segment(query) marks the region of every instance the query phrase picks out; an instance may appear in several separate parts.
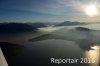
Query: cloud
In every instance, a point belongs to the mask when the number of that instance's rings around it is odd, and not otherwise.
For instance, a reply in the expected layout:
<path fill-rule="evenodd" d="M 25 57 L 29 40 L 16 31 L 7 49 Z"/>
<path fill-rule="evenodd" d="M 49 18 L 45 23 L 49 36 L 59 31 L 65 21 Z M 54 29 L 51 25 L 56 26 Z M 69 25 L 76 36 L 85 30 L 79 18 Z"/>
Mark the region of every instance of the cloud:
<path fill-rule="evenodd" d="M 73 13 L 74 10 L 74 12 L 78 10 L 80 4 L 80 0 L 79 3 L 77 0 L 77 2 L 73 0 L 69 1 L 70 0 L 49 0 L 51 1 L 47 0 L 41 0 L 43 1 L 39 0 L 13 0 L 15 1 L 11 0 L 8 1 L 7 0 L 1 1 L 0 6 L 0 8 L 17 9 L 20 10 L 33 11 L 37 12 L 50 14 L 57 15 L 64 15 L 69 13 Z"/>
<path fill-rule="evenodd" d="M 48 34 L 41 35 L 35 38 L 29 39 L 29 41 L 36 42 L 36 41 L 40 41 L 52 39 L 59 40 L 65 40 L 75 42 L 77 46 L 78 45 L 81 49 L 86 50 L 90 50 L 91 48 L 91 46 L 98 45 L 96 44 L 100 45 L 100 39 L 99 41 L 100 37 L 100 31 L 98 30 L 99 31 L 90 29 L 83 27 L 78 27 L 74 28 L 76 27 L 69 29 L 65 27 L 61 29 L 60 29 Z"/>
<path fill-rule="evenodd" d="M 22 12 L 27 12 L 23 14 L 27 16 L 25 19 L 28 18 L 27 20 L 19 20 L 21 21 L 54 21 L 52 22 L 57 21 L 62 21 L 67 20 L 80 21 L 85 22 L 83 21 L 88 22 L 92 20 L 87 18 L 86 17 L 86 16 L 84 12 L 84 8 L 83 10 L 84 5 L 86 5 L 90 3 L 94 3 L 94 0 L 89 1 L 91 0 L 8 0 L 10 1 L 6 0 L 0 0 L 0 8 L 2 8 L 6 10 L 7 9 L 9 9 L 9 14 L 12 18 L 11 14 L 12 14 L 14 10 L 19 13 L 19 12 L 22 14 L 16 14 L 19 16 L 23 15 Z M 10 21 L 15 19 L 11 18 Z M 96 19 L 97 22 L 98 20 L 99 22 L 99 19 Z M 3 14 L 4 13 L 3 15 L 5 14 L 3 10 Z M 94 20 L 91 22 L 95 21 L 95 19 Z M 31 15 L 29 14 L 30 12 L 31 14 Z M 19 19 L 19 18 L 17 19 L 18 21 Z M 5 21 L 5 20 L 6 19 L 2 20 Z M 6 13 L 8 12 L 7 10 Z M 16 16 L 15 13 L 14 15 Z"/>

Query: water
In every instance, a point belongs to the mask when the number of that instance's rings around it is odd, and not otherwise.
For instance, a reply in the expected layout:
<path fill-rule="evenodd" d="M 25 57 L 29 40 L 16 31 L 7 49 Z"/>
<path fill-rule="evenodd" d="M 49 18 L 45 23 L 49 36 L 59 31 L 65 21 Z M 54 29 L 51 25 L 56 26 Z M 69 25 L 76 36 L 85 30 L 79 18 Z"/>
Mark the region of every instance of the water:
<path fill-rule="evenodd" d="M 85 52 L 82 51 L 82 48 L 78 47 L 80 46 L 76 44 L 72 41 L 62 40 L 47 40 L 36 42 L 29 42 L 28 40 L 32 38 L 34 38 L 42 34 L 45 34 L 46 31 L 46 33 L 48 32 L 52 32 L 52 30 L 55 31 L 56 29 L 55 27 L 55 29 L 51 27 L 47 28 L 49 29 L 43 29 L 39 30 L 44 32 L 33 33 L 35 32 L 29 33 L 19 34 L 5 35 L 3 36 L 2 34 L 2 38 L 0 35 L 0 41 L 10 42 L 13 43 L 17 44 L 22 45 L 25 47 L 23 51 L 16 57 L 13 60 L 11 64 L 11 66 L 29 66 L 33 65 L 34 66 L 36 63 L 36 66 L 41 65 L 39 66 L 43 65 L 45 66 L 45 65 L 47 63 L 49 65 L 46 65 L 47 66 L 51 66 L 53 65 L 50 65 L 48 63 L 51 61 L 49 60 L 51 57 L 58 58 L 66 58 L 70 57 L 74 58 L 73 57 L 77 58 L 84 57 L 85 54 L 85 58 L 93 58 L 95 62 L 91 63 L 90 62 L 88 66 L 98 66 L 100 65 L 99 61 L 100 63 L 100 46 L 94 46 L 90 48 L 92 49 L 88 50 L 85 50 Z M 77 66 L 81 66 L 80 64 L 78 65 L 77 63 Z M 58 66 L 59 65 L 54 65 L 54 66 Z M 67 66 L 65 65 L 60 65 L 63 66 Z M 82 66 L 86 66 L 88 65 L 84 65 Z M 87 44 L 86 45 L 87 47 Z"/>
<path fill-rule="evenodd" d="M 100 46 L 95 46 L 91 47 L 92 49 L 93 50 L 86 51 L 85 54 L 86 58 L 89 58 L 94 60 L 90 63 L 89 62 L 89 66 L 99 66 L 100 64 Z M 93 63 L 92 64 L 92 62 L 93 62 Z"/>

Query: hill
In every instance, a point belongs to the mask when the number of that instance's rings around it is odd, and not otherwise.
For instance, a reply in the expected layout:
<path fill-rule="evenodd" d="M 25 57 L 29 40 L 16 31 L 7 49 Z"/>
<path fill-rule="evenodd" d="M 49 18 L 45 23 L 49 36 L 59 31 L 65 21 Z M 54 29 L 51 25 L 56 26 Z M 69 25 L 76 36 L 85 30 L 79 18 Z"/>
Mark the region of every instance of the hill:
<path fill-rule="evenodd" d="M 19 23 L 3 23 L 5 24 L 1 24 L 0 27 L 0 33 L 11 33 L 16 32 L 14 33 L 19 32 L 25 32 L 37 30 L 37 28 L 33 26 L 27 25 L 29 24 Z"/>
<path fill-rule="evenodd" d="M 81 31 L 93 31 L 91 29 L 83 27 L 77 27 L 74 29 Z"/>
<path fill-rule="evenodd" d="M 46 27 L 48 26 L 44 23 L 40 23 L 38 22 L 36 23 L 27 23 L 28 25 L 36 27 L 37 28 Z"/>
<path fill-rule="evenodd" d="M 56 25 L 54 26 L 71 26 L 78 25 L 82 25 L 86 23 L 75 22 L 67 21 L 64 22 Z"/>

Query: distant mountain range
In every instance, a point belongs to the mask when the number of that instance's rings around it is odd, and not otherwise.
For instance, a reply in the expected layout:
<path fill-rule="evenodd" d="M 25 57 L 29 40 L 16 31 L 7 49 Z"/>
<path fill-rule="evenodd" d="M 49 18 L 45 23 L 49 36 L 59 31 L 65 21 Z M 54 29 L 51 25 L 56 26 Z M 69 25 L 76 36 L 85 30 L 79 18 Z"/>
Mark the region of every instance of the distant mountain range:
<path fill-rule="evenodd" d="M 42 28 L 42 27 L 47 27 L 47 26 L 75 26 L 75 25 L 84 25 L 89 23 L 83 23 L 83 22 L 71 22 L 71 21 L 64 21 L 64 22 L 26 22 L 26 23 L 22 23 L 20 22 L 22 24 L 26 24 L 35 27 L 35 28 Z M 0 23 L 0 25 L 7 24 L 7 22 L 4 23 Z M 10 22 L 10 23 L 15 23 L 15 22 Z M 17 23 L 17 22 L 16 23 Z"/>
<path fill-rule="evenodd" d="M 36 27 L 37 28 L 46 27 L 48 26 L 44 23 L 39 22 L 35 23 L 26 23 L 29 25 Z"/>
<path fill-rule="evenodd" d="M 54 21 L 54 25 L 53 24 L 53 23 L 47 22 L 48 23 L 43 22 L 31 23 L 0 23 L 0 33 L 13 33 L 16 32 L 14 33 L 21 32 L 27 32 L 37 30 L 39 28 L 45 27 L 49 26 L 56 26 L 54 27 L 59 26 L 71 26 L 80 25 L 84 25 L 87 23 L 74 22 L 68 21 L 66 21 L 62 23 L 55 22 Z M 57 25 L 55 25 L 55 24 L 56 24 Z"/>
<path fill-rule="evenodd" d="M 79 25 L 83 25 L 87 23 L 76 22 L 66 21 L 65 22 L 55 25 L 56 26 L 70 26 Z"/>
<path fill-rule="evenodd" d="M 0 26 L 0 33 L 11 33 L 16 32 L 14 33 L 19 32 L 25 32 L 37 30 L 37 28 L 33 26 L 27 25 L 29 24 L 19 23 L 1 23 Z"/>

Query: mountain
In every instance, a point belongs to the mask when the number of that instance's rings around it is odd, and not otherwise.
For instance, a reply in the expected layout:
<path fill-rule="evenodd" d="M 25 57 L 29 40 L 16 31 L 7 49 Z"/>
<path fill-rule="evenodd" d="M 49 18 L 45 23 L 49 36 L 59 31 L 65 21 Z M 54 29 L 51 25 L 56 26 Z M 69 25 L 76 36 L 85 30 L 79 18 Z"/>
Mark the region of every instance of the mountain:
<path fill-rule="evenodd" d="M 86 23 L 75 22 L 67 21 L 64 22 L 54 26 L 71 26 L 78 25 L 82 25 Z"/>
<path fill-rule="evenodd" d="M 83 27 L 77 27 L 74 29 L 81 31 L 93 31 L 91 29 Z"/>
<path fill-rule="evenodd" d="M 59 24 L 59 22 L 44 22 L 45 24 L 49 26 L 53 26 Z"/>
<path fill-rule="evenodd" d="M 36 23 L 27 23 L 28 25 L 36 27 L 37 28 L 46 27 L 48 26 L 44 23 L 40 23 L 38 22 Z"/>
<path fill-rule="evenodd" d="M 27 25 L 29 24 L 19 23 L 3 23 L 5 24 L 1 24 L 0 27 L 0 33 L 11 33 L 16 32 L 14 33 L 19 32 L 25 32 L 37 30 L 37 28 L 33 26 Z"/>

